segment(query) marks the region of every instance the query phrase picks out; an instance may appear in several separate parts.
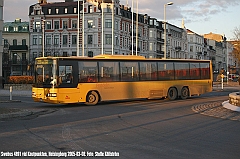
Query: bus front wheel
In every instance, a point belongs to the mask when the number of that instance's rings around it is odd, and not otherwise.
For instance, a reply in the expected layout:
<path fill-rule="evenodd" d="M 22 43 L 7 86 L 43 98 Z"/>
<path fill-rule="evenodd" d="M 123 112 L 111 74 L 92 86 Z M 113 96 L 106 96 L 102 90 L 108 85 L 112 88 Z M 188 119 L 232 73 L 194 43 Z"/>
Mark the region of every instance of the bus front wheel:
<path fill-rule="evenodd" d="M 99 96 L 97 92 L 95 91 L 91 91 L 87 94 L 86 103 L 84 104 L 89 105 L 96 105 L 99 101 Z"/>
<path fill-rule="evenodd" d="M 187 87 L 183 87 L 181 91 L 181 99 L 187 99 L 189 96 L 189 91 Z"/>
<path fill-rule="evenodd" d="M 170 87 L 172 88 L 169 88 L 168 92 L 167 97 L 169 100 L 175 100 L 177 97 L 177 92 L 176 88 Z"/>

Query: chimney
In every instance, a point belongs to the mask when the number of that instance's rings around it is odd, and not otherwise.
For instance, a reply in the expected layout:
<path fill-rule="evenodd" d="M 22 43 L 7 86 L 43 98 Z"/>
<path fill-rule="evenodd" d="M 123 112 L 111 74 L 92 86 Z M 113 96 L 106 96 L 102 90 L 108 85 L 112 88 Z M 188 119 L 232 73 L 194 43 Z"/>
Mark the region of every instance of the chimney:
<path fill-rule="evenodd" d="M 44 4 L 47 3 L 47 0 L 38 0 L 38 3 L 42 4 L 43 2 Z"/>

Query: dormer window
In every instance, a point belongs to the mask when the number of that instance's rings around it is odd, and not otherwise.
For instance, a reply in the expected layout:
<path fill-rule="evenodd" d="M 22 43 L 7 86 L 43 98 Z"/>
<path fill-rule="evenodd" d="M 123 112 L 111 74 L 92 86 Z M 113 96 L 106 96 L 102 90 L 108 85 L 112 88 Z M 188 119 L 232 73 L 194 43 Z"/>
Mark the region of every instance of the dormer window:
<path fill-rule="evenodd" d="M 18 31 L 18 26 L 15 26 L 14 29 L 14 31 Z"/>
<path fill-rule="evenodd" d="M 51 9 L 49 7 L 48 12 L 48 14 L 51 14 Z"/>
<path fill-rule="evenodd" d="M 68 9 L 66 7 L 65 9 L 65 13 L 68 13 Z"/>
<path fill-rule="evenodd" d="M 59 9 L 57 7 L 56 12 L 57 15 L 59 13 Z"/>
<path fill-rule="evenodd" d="M 7 31 L 5 32 L 9 31 L 9 28 L 8 27 L 4 27 L 4 31 Z"/>

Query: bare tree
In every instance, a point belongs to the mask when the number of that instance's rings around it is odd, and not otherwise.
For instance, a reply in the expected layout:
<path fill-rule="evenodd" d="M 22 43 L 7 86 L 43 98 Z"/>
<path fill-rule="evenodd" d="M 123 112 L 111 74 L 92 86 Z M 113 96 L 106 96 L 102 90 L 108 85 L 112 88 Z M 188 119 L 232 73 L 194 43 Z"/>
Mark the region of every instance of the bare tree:
<path fill-rule="evenodd" d="M 233 54 L 233 56 L 238 60 L 236 61 L 239 65 L 240 59 L 240 26 L 238 27 L 236 27 L 233 32 L 234 34 L 234 41 L 233 39 L 232 43 L 234 47 L 232 54 Z"/>

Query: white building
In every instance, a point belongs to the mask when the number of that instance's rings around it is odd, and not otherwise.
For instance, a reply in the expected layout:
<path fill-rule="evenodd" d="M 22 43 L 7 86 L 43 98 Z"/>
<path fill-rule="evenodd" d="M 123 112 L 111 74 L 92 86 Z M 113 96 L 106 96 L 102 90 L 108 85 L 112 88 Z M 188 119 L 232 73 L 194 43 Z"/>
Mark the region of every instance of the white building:
<path fill-rule="evenodd" d="M 167 24 L 167 58 L 172 58 L 177 59 L 175 58 L 182 59 L 187 59 L 188 57 L 187 58 L 188 48 L 187 50 L 188 45 L 187 36 L 187 32 L 185 28 L 180 28 L 176 26 L 172 25 L 168 23 Z"/>
<path fill-rule="evenodd" d="M 188 58 L 191 59 L 204 59 L 204 37 L 188 29 L 187 28 L 188 47 Z"/>

